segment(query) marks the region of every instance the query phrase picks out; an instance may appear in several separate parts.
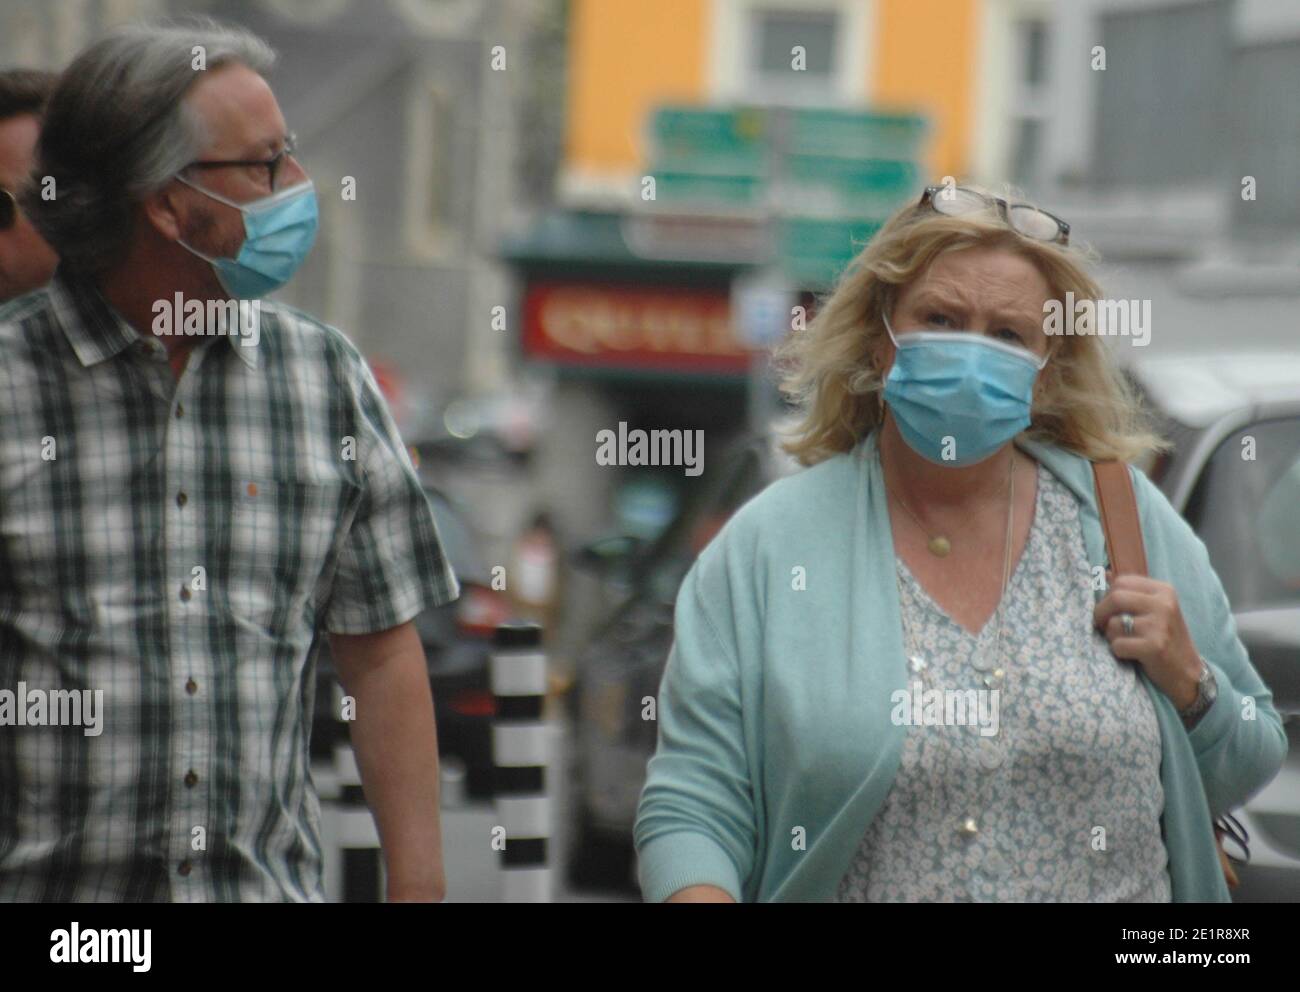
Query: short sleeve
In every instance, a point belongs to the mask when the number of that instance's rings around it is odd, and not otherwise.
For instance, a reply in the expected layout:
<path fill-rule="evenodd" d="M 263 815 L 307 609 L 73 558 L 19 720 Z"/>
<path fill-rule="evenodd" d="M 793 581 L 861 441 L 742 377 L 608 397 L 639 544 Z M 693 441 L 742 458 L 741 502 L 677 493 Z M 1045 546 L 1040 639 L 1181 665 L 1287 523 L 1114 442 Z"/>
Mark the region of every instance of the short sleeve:
<path fill-rule="evenodd" d="M 341 550 L 324 614 L 326 631 L 335 634 L 359 634 L 379 632 L 405 623 L 427 609 L 450 602 L 459 596 L 459 586 L 447 559 L 430 505 L 388 408 L 369 369 L 358 356 L 354 394 L 357 407 L 357 455 L 363 492 Z"/>

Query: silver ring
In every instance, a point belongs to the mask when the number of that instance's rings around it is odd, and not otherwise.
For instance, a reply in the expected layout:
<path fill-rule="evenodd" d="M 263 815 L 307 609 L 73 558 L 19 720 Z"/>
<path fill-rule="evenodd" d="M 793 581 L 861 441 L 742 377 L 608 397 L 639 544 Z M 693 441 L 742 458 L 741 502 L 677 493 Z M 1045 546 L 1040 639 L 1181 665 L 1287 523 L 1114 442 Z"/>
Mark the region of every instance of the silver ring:
<path fill-rule="evenodd" d="M 1135 619 L 1131 613 L 1120 613 L 1121 626 L 1125 635 L 1131 637 L 1134 632 L 1134 625 Z"/>

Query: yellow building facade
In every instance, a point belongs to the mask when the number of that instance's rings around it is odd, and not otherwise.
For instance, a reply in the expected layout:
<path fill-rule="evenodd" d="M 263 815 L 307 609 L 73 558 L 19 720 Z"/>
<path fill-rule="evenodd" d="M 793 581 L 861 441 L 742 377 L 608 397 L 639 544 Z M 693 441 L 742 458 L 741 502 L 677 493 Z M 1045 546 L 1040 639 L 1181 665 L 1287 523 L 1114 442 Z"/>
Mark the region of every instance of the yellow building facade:
<path fill-rule="evenodd" d="M 647 161 L 646 124 L 654 107 L 665 104 L 788 103 L 923 114 L 931 124 L 919 163 L 925 176 L 1004 178 L 1028 100 L 1017 77 L 1018 39 L 1024 25 L 1045 20 L 1051 0 L 572 0 L 563 191 L 570 199 L 621 198 Z M 808 64 L 802 77 L 790 68 L 791 52 L 798 43 L 807 48 Z"/>

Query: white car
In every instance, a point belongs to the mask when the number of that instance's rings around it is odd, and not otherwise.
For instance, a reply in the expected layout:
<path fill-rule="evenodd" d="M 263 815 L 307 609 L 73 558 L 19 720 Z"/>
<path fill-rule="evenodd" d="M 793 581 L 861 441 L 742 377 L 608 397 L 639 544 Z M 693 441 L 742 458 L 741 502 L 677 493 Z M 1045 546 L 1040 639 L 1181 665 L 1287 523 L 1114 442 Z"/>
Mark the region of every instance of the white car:
<path fill-rule="evenodd" d="M 1241 638 L 1257 671 L 1271 690 L 1289 739 L 1289 753 L 1277 778 L 1235 814 L 1249 833 L 1250 864 L 1238 870 L 1242 885 L 1232 893 L 1235 901 L 1300 901 L 1300 354 L 1262 352 L 1210 353 L 1136 360 L 1129 369 L 1176 448 L 1143 467 L 1202 538 L 1231 602 Z"/>

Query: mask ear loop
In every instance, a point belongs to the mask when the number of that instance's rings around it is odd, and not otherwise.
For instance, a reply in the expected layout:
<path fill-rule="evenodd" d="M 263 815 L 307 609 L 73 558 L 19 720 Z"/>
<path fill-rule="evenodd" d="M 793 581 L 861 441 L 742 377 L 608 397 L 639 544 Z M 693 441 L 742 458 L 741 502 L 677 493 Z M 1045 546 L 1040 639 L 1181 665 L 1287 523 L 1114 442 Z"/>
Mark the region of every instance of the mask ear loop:
<path fill-rule="evenodd" d="M 188 180 L 183 176 L 177 173 L 174 177 L 177 181 L 198 192 L 216 201 L 242 211 L 241 205 L 219 194 L 198 185 Z"/>
<path fill-rule="evenodd" d="M 240 206 L 222 196 L 204 188 L 188 180 L 178 172 L 173 178 L 184 185 L 214 200 L 239 209 L 242 217 L 244 213 Z M 194 255 L 212 264 L 216 264 L 217 258 L 199 251 L 190 245 L 182 238 L 178 238 L 177 243 Z"/>
<path fill-rule="evenodd" d="M 877 423 L 883 425 L 886 411 L 885 386 L 883 370 L 878 369 L 877 372 L 881 380 L 880 387 L 877 391 Z M 886 310 L 882 307 L 880 315 L 889 337 L 895 348 L 896 355 L 899 349 L 899 345 L 891 327 Z"/>
<path fill-rule="evenodd" d="M 897 350 L 899 346 L 889 321 L 888 316 L 884 309 L 881 310 L 881 319 L 896 350 Z"/>

